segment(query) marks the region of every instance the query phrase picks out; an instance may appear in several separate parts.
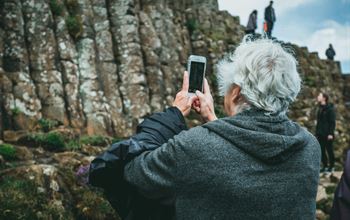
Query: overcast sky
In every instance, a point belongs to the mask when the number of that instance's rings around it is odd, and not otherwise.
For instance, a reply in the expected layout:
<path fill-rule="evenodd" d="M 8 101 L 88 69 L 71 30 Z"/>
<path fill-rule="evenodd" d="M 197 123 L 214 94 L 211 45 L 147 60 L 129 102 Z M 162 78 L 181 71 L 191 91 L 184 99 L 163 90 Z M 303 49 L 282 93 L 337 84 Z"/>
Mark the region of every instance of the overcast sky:
<path fill-rule="evenodd" d="M 350 73 L 350 0 L 274 0 L 274 6 L 277 18 L 272 35 L 281 40 L 297 44 L 301 46 L 307 46 L 310 51 L 318 51 L 320 58 L 325 58 L 325 51 L 328 47 L 329 43 L 332 43 L 336 53 L 335 59 L 341 61 L 343 73 Z M 261 32 L 263 23 L 264 9 L 268 4 L 270 0 L 218 0 L 220 10 L 226 10 L 235 16 L 239 16 L 241 24 L 245 26 L 247 23 L 249 15 L 253 9 L 258 9 L 258 28 L 257 32 Z"/>

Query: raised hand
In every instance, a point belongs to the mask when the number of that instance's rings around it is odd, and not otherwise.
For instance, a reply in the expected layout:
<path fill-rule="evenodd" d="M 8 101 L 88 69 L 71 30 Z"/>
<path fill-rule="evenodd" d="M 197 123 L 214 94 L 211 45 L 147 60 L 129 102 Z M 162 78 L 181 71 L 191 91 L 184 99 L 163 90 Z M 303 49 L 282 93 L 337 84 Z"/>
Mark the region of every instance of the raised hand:
<path fill-rule="evenodd" d="M 201 115 L 204 121 L 209 122 L 207 121 L 212 121 L 217 119 L 216 115 L 215 115 L 213 98 L 210 91 L 209 85 L 207 80 L 205 78 L 204 83 L 204 93 L 201 92 L 197 90 L 196 93 L 198 100 L 195 100 L 192 106 L 195 110 L 195 111 Z"/>
<path fill-rule="evenodd" d="M 189 75 L 187 71 L 184 72 L 183 83 L 182 88 L 180 92 L 177 93 L 175 99 L 173 103 L 173 106 L 178 108 L 182 113 L 185 116 L 187 116 L 190 112 L 192 105 L 196 99 L 197 101 L 198 99 L 198 97 L 194 95 L 195 96 L 190 96 L 188 92 L 189 86 Z"/>

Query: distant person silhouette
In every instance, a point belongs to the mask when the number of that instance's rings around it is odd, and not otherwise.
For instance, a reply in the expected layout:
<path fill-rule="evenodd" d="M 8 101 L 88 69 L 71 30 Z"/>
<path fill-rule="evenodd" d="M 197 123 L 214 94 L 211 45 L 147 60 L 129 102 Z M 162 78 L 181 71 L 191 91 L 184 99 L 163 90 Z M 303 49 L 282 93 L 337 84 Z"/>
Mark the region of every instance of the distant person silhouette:
<path fill-rule="evenodd" d="M 265 8 L 265 11 L 264 18 L 267 25 L 267 29 L 266 33 L 269 38 L 271 38 L 272 31 L 274 24 L 275 20 L 276 22 L 276 17 L 274 9 L 272 6 L 273 5 L 273 1 L 270 1 L 270 2 L 269 6 Z"/>
<path fill-rule="evenodd" d="M 336 55 L 335 50 L 333 48 L 332 44 L 329 44 L 329 48 L 327 49 L 325 54 L 326 54 L 328 60 L 334 60 L 334 56 Z"/>
<path fill-rule="evenodd" d="M 258 14 L 257 10 L 253 10 L 249 16 L 248 24 L 247 25 L 246 30 L 246 34 L 255 34 L 255 29 L 257 29 L 257 14 Z"/>

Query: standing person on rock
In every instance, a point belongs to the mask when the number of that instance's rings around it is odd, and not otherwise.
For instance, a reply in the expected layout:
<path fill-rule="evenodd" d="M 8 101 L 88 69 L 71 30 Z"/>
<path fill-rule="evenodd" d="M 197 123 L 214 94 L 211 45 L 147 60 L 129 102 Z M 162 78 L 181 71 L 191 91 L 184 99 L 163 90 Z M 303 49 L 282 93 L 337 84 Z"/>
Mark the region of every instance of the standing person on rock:
<path fill-rule="evenodd" d="M 317 97 L 317 101 L 319 105 L 317 116 L 316 135 L 321 147 L 322 159 L 323 166 L 320 171 L 323 172 L 334 172 L 334 162 L 335 162 L 333 146 L 334 134 L 336 123 L 336 117 L 334 108 L 334 104 L 329 103 L 329 96 L 322 91 Z"/>
<path fill-rule="evenodd" d="M 266 33 L 269 38 L 271 38 L 272 32 L 273 27 L 276 20 L 276 17 L 274 8 L 272 7 L 273 5 L 273 1 L 270 1 L 270 2 L 269 6 L 265 8 L 264 18 L 267 25 L 267 29 Z"/>
<path fill-rule="evenodd" d="M 329 48 L 327 49 L 325 53 L 327 57 L 328 60 L 332 60 L 333 61 L 334 59 L 335 54 L 336 56 L 335 50 L 333 48 L 332 44 L 329 44 Z"/>
<path fill-rule="evenodd" d="M 257 10 L 253 10 L 253 11 L 249 16 L 248 24 L 247 25 L 246 30 L 246 34 L 253 34 L 254 36 L 255 32 L 256 28 L 257 30 L 257 14 L 258 14 Z"/>

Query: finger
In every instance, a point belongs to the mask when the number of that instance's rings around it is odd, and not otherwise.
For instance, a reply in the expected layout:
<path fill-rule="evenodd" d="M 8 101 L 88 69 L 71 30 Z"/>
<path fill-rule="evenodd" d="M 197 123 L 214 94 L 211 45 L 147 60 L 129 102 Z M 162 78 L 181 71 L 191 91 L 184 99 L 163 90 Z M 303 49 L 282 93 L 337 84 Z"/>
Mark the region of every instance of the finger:
<path fill-rule="evenodd" d="M 187 71 L 184 71 L 183 81 L 182 90 L 183 91 L 184 91 L 188 92 L 189 84 L 189 75 Z"/>
<path fill-rule="evenodd" d="M 205 77 L 204 82 L 204 94 L 211 94 L 209 85 L 207 80 Z"/>
<path fill-rule="evenodd" d="M 191 96 L 188 101 L 188 103 L 192 104 L 191 105 L 199 98 L 196 96 Z"/>
<path fill-rule="evenodd" d="M 194 101 L 193 105 L 197 107 L 198 106 L 200 106 L 200 103 L 198 99 Z"/>
<path fill-rule="evenodd" d="M 192 106 L 192 107 L 198 114 L 200 111 L 200 106 Z"/>
<path fill-rule="evenodd" d="M 198 90 L 197 89 L 196 94 L 199 99 L 200 100 L 206 99 L 205 98 L 205 97 L 203 93 Z"/>
<path fill-rule="evenodd" d="M 196 100 L 192 103 L 192 107 L 195 109 L 200 109 L 200 102 L 198 98 L 197 100 Z"/>
<path fill-rule="evenodd" d="M 198 95 L 200 106 L 206 105 L 204 104 L 207 103 L 207 99 L 205 95 L 201 92 L 197 90 L 196 93 L 197 97 Z"/>

